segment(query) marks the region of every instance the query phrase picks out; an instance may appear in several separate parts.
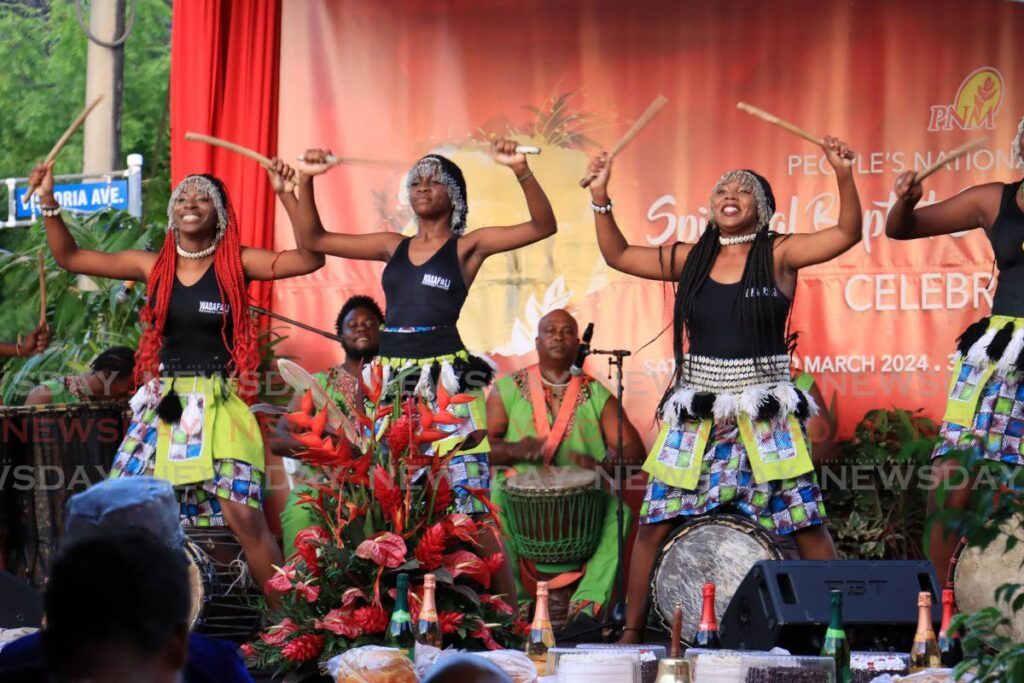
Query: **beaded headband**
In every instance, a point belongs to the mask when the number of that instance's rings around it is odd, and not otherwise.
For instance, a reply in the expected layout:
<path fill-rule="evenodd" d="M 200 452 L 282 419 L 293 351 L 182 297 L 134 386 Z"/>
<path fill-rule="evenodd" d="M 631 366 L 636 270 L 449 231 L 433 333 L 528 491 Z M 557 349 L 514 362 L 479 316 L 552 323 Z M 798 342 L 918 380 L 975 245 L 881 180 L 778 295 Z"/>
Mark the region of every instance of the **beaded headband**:
<path fill-rule="evenodd" d="M 412 183 L 422 177 L 437 179 L 444 185 L 452 206 L 451 228 L 454 234 L 459 235 L 463 234 L 466 228 L 466 219 L 468 212 L 465 182 L 462 178 L 456 175 L 458 168 L 453 162 L 437 155 L 428 155 L 419 160 L 413 168 L 409 171 L 406 184 L 407 190 L 411 191 Z M 449 169 L 449 165 L 454 168 Z"/>
<path fill-rule="evenodd" d="M 744 170 L 734 170 L 725 173 L 721 176 L 712 190 L 709 201 L 709 206 L 712 217 L 714 213 L 714 200 L 717 193 L 722 187 L 732 182 L 738 182 L 742 188 L 750 190 L 753 194 L 757 205 L 758 219 L 758 230 L 767 228 L 774 213 L 773 203 L 769 201 L 767 193 L 763 184 L 752 172 Z"/>

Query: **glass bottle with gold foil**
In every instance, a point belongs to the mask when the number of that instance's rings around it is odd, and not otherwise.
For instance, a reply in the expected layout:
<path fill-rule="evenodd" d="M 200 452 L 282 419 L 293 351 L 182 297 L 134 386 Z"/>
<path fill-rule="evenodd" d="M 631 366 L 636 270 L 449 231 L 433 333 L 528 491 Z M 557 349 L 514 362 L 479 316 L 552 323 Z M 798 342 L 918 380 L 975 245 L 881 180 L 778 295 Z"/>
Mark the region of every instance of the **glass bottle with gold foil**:
<path fill-rule="evenodd" d="M 709 649 L 721 649 L 721 644 L 715 610 L 715 598 L 716 590 L 715 583 L 704 583 L 703 590 L 703 606 L 701 620 L 693 642 L 695 647 Z"/>
<path fill-rule="evenodd" d="M 941 660 L 932 621 L 932 601 L 930 592 L 920 592 L 918 596 L 918 609 L 919 613 L 917 630 L 915 634 L 913 645 L 910 654 L 910 672 L 913 673 L 930 668 L 941 668 Z"/>
<path fill-rule="evenodd" d="M 851 679 L 850 654 L 850 649 L 843 625 L 842 614 L 842 607 L 843 603 L 841 590 L 831 590 L 830 595 L 830 622 L 825 634 L 825 638 L 820 653 L 821 657 L 831 657 L 835 662 L 837 683 L 850 683 Z"/>
<path fill-rule="evenodd" d="M 402 573 L 397 576 L 397 592 L 396 603 L 391 618 L 387 633 L 387 644 L 391 647 L 400 649 L 404 655 L 411 659 L 415 659 L 415 637 L 408 605 L 408 574 Z"/>
<path fill-rule="evenodd" d="M 416 643 L 442 649 L 442 634 L 436 608 L 436 577 L 432 574 L 425 574 L 424 581 L 423 602 L 420 610 L 416 628 Z"/>
<path fill-rule="evenodd" d="M 943 615 L 939 634 L 937 639 L 942 667 L 951 668 L 962 661 L 963 657 L 962 645 L 958 634 L 949 630 L 950 622 L 955 612 L 954 590 L 946 589 L 943 593 Z"/>
<path fill-rule="evenodd" d="M 537 583 L 535 614 L 526 644 L 525 651 L 536 667 L 539 675 L 545 675 L 547 666 L 547 655 L 549 648 L 555 647 L 556 643 L 550 619 L 548 605 L 548 582 L 541 581 Z"/>

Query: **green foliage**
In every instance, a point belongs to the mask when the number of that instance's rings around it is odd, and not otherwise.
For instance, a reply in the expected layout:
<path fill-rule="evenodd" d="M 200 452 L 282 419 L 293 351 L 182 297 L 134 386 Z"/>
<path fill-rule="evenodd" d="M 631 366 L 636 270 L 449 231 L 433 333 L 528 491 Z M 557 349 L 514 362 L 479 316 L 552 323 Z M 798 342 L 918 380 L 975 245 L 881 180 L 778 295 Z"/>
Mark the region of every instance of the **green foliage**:
<path fill-rule="evenodd" d="M 138 312 L 141 307 L 144 287 L 134 287 L 122 301 L 118 297 L 122 282 L 76 275 L 58 268 L 46 248 L 45 234 L 39 225 L 15 231 L 10 250 L 0 250 L 0 286 L 6 294 L 4 315 L 0 317 L 0 339 L 13 339 L 38 325 L 40 298 L 36 254 L 44 252 L 48 303 L 48 321 L 54 333 L 50 349 L 42 355 L 8 361 L 0 388 L 4 404 L 20 404 L 32 387 L 40 381 L 54 376 L 86 371 L 90 361 L 103 350 L 114 345 L 136 346 L 139 337 Z M 80 247 L 107 252 L 150 247 L 157 249 L 162 244 L 163 230 L 159 224 L 146 227 L 124 212 L 103 211 L 80 220 L 70 217 L 64 219 Z"/>
<path fill-rule="evenodd" d="M 85 103 L 85 87 L 88 41 L 77 21 L 73 0 L 51 0 L 42 3 L 8 2 L 0 5 L 0 99 L 8 105 L 0 122 L 0 177 L 27 176 L 34 164 L 42 160 Z M 137 0 L 135 25 L 124 47 L 124 72 L 122 108 L 122 157 L 135 151 L 144 155 L 145 198 L 155 207 L 162 206 L 169 191 L 169 143 L 165 132 L 169 72 L 171 4 L 169 0 Z M 80 172 L 83 140 L 80 131 L 65 146 L 55 168 L 58 174 Z M 0 200 L 6 205 L 6 187 L 0 187 Z"/>
<path fill-rule="evenodd" d="M 965 510 L 941 509 L 929 518 L 929 524 L 940 524 L 952 532 L 966 537 L 969 547 L 985 548 L 994 543 L 1008 552 L 1024 539 L 1024 473 L 1022 469 L 983 458 L 977 449 L 965 449 L 946 456 L 958 460 L 961 467 L 977 475 L 969 504 Z M 957 615 L 950 626 L 961 633 L 964 659 L 955 672 L 957 679 L 969 672 L 978 683 L 1024 682 L 1024 644 L 1014 640 L 1010 631 L 1010 620 L 1004 613 L 1017 614 L 1024 606 L 1024 583 L 1010 583 L 998 587 L 993 596 L 992 605 L 977 612 Z M 957 480 L 942 483 L 937 492 L 940 500 L 944 500 L 948 486 L 957 485 Z"/>
<path fill-rule="evenodd" d="M 841 558 L 920 559 L 924 557 L 922 543 L 926 513 L 926 482 L 921 479 L 921 468 L 929 464 L 937 430 L 935 423 L 919 414 L 899 409 L 869 411 L 856 429 L 852 438 L 841 445 L 843 457 L 841 462 L 824 464 L 820 477 L 836 545 Z"/>

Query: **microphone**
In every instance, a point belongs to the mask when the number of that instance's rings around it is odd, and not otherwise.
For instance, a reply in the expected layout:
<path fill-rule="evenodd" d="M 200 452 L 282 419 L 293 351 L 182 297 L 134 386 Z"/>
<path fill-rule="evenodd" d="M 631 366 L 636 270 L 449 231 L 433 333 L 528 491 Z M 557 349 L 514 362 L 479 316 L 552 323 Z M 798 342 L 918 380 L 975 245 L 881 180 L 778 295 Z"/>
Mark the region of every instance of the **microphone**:
<path fill-rule="evenodd" d="M 571 375 L 581 375 L 584 362 L 586 358 L 591 352 L 591 342 L 594 330 L 594 323 L 590 322 L 587 326 L 581 340 L 578 350 L 576 358 L 570 369 Z"/>

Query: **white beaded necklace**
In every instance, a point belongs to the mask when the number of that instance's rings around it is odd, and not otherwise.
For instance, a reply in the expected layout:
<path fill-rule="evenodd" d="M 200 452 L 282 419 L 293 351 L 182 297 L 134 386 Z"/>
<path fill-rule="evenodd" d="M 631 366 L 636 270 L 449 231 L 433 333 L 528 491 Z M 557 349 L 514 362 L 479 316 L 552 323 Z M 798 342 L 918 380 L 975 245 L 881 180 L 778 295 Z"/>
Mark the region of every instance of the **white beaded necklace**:
<path fill-rule="evenodd" d="M 719 242 L 721 246 L 731 246 L 754 241 L 757 237 L 757 232 L 738 236 L 731 236 L 727 237 L 719 236 Z"/>
<path fill-rule="evenodd" d="M 220 231 L 208 247 L 198 251 L 192 252 L 188 251 L 181 246 L 178 238 L 176 230 L 174 236 L 175 240 L 176 251 L 179 256 L 183 258 L 195 260 L 205 258 L 213 254 L 216 249 L 223 234 Z"/>

